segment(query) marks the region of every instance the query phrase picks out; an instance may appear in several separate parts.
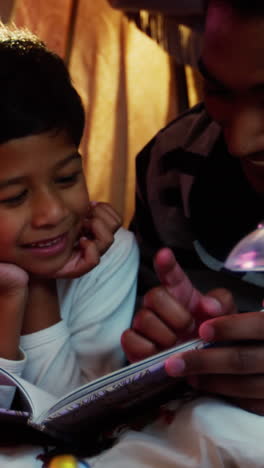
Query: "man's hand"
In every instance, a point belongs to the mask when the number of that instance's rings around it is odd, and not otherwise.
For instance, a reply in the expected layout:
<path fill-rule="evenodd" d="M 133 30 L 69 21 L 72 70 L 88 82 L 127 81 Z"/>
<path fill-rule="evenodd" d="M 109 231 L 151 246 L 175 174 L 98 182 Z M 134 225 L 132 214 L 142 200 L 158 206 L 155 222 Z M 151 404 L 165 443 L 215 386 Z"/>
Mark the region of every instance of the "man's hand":
<path fill-rule="evenodd" d="M 177 263 L 171 251 L 163 248 L 157 255 L 155 261 L 156 270 L 161 282 L 161 286 L 148 292 L 144 298 L 142 307 L 136 315 L 131 329 L 125 331 L 122 337 L 122 344 L 128 358 L 132 362 L 145 358 L 161 350 L 172 346 L 185 339 L 189 339 L 194 336 L 199 336 L 207 343 L 215 343 L 213 347 L 204 349 L 193 350 L 170 357 L 166 363 L 167 373 L 172 376 L 186 376 L 192 386 L 205 392 L 223 396 L 245 409 L 264 415 L 264 313 L 260 311 L 238 314 L 232 296 L 228 291 L 221 289 L 214 290 L 205 295 L 196 290 Z M 232 344 L 223 346 L 226 342 Z"/>
<path fill-rule="evenodd" d="M 145 358 L 162 350 L 173 346 L 183 341 L 197 336 L 199 323 L 209 317 L 236 312 L 230 293 L 224 290 L 216 290 L 206 295 L 202 295 L 192 284 L 179 265 L 170 249 L 164 248 L 157 253 L 154 263 L 161 285 L 149 291 L 143 299 L 142 307 L 138 310 L 133 322 L 132 328 L 125 331 L 122 336 L 121 342 L 128 359 L 132 362 Z"/>
<path fill-rule="evenodd" d="M 264 313 L 259 311 L 235 315 L 231 315 L 208 320 L 201 325 L 199 331 L 200 337 L 206 341 L 215 343 L 214 347 L 200 350 L 191 351 L 169 358 L 166 363 L 167 373 L 172 376 L 186 376 L 191 384 L 196 388 L 207 392 L 224 396 L 229 398 L 236 404 L 246 409 L 264 415 Z M 231 342 L 232 345 L 221 346 L 217 347 L 217 343 Z M 246 342 L 252 340 L 251 344 Z"/>
<path fill-rule="evenodd" d="M 112 244 L 114 240 L 114 234 L 121 225 L 121 218 L 109 204 L 105 203 L 95 203 L 91 202 L 91 207 L 87 216 L 83 221 L 80 239 L 74 249 L 71 257 L 61 270 L 57 271 L 55 277 L 70 278 L 79 277 L 93 269 L 99 262 L 101 257 L 108 249 Z"/>

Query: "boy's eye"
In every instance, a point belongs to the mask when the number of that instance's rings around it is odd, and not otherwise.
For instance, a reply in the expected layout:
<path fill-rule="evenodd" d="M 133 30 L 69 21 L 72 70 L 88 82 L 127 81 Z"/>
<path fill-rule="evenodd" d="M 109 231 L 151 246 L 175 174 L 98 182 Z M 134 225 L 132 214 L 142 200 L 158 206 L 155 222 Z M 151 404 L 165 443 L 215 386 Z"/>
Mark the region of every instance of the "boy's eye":
<path fill-rule="evenodd" d="M 23 202 L 26 197 L 27 193 L 27 190 L 24 190 L 18 194 L 14 196 L 3 199 L 1 200 L 0 198 L 0 203 L 10 205 L 17 205 L 22 202 Z"/>
<path fill-rule="evenodd" d="M 59 177 L 56 178 L 56 183 L 64 185 L 71 184 L 75 183 L 78 179 L 82 172 L 80 169 L 79 171 L 75 172 L 74 173 L 67 176 L 63 176 Z"/>

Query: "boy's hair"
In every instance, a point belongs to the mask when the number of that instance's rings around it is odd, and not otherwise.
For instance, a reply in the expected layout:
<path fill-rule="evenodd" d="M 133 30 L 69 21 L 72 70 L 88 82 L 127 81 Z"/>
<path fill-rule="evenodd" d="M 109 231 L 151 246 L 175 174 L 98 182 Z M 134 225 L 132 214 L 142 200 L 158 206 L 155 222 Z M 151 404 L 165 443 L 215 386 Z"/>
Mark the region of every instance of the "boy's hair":
<path fill-rule="evenodd" d="M 264 1 L 262 0 L 204 0 L 205 7 L 207 10 L 207 8 L 211 3 L 215 3 L 220 5 L 223 4 L 229 6 L 235 10 L 240 16 L 245 17 L 251 17 L 264 16 Z"/>
<path fill-rule="evenodd" d="M 23 137 L 48 131 L 65 131 L 75 145 L 79 146 L 84 126 L 84 112 L 80 97 L 71 82 L 70 75 L 64 62 L 58 55 L 50 51 L 40 39 L 26 29 L 21 29 L 14 26 L 7 27 L 0 22 L 0 144 L 6 142 L 11 139 Z"/>

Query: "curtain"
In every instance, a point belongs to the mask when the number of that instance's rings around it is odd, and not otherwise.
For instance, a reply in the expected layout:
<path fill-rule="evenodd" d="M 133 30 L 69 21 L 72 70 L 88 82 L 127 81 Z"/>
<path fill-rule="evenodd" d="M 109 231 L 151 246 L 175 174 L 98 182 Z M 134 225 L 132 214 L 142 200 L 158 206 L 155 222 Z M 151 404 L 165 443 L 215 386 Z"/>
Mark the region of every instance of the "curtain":
<path fill-rule="evenodd" d="M 135 158 L 137 153 L 159 129 L 178 114 L 178 105 L 176 85 L 175 68 L 169 55 L 154 41 L 141 31 L 120 11 L 111 8 L 106 0 L 15 0 L 8 0 L 0 9 L 3 21 L 13 21 L 19 26 L 26 26 L 41 37 L 48 45 L 66 60 L 74 83 L 83 100 L 86 113 L 86 125 L 81 146 L 86 177 L 91 199 L 96 200 L 109 201 L 124 216 L 124 225 L 128 224 L 134 210 Z"/>

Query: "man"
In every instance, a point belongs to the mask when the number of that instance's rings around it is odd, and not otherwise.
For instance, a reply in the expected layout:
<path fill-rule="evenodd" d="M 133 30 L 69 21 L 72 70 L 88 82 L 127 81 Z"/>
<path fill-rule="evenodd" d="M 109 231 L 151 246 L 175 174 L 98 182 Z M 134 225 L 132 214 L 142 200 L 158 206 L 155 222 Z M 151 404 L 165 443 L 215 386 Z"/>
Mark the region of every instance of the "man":
<path fill-rule="evenodd" d="M 141 251 L 140 294 L 161 282 L 168 294 L 160 287 L 151 291 L 135 319 L 132 329 L 123 335 L 123 345 L 131 361 L 167 346 L 182 335 L 179 331 L 185 327 L 185 338 L 200 323 L 201 315 L 204 322 L 199 329 L 200 336 L 207 341 L 223 342 L 232 341 L 232 346 L 218 347 L 189 353 L 180 359 L 172 358 L 168 361 L 167 370 L 169 374 L 191 376 L 190 381 L 196 388 L 229 397 L 242 407 L 261 414 L 264 414 L 264 340 L 264 315 L 260 312 L 263 295 L 264 275 L 260 273 L 233 274 L 224 268 L 224 260 L 237 241 L 256 227 L 263 218 L 264 176 L 264 3 L 256 0 L 208 0 L 203 48 L 199 65 L 205 84 L 204 102 L 184 114 L 158 133 L 139 155 L 137 161 L 137 206 L 132 225 L 137 235 Z M 157 276 L 152 266 L 153 254 L 164 246 L 171 248 L 158 252 L 155 263 Z M 186 277 L 174 258 L 171 251 L 194 285 Z M 151 305 L 160 301 L 159 313 Z M 186 319 L 188 312 L 195 322 Z M 205 298 L 211 303 L 206 310 Z M 216 287 L 224 288 L 206 293 Z M 173 311 L 174 320 L 167 314 Z M 236 315 L 236 308 L 244 314 Z M 247 340 L 254 340 L 249 346 Z M 201 295 L 198 290 L 208 294 Z"/>

